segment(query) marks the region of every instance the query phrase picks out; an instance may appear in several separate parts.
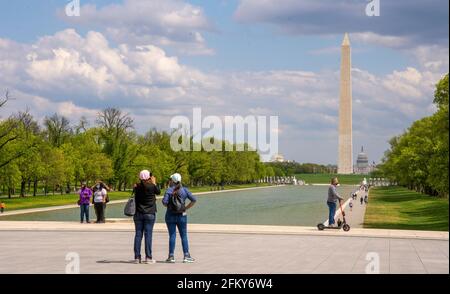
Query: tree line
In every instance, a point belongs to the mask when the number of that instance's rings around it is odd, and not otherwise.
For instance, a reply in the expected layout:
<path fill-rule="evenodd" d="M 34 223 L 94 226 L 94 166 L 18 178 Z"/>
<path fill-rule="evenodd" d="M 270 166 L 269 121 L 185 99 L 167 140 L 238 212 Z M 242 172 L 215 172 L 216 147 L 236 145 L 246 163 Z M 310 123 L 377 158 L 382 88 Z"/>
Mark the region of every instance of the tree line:
<path fill-rule="evenodd" d="M 291 176 L 297 174 L 337 174 L 337 165 L 326 165 L 311 163 L 300 163 L 293 161 L 287 161 L 285 162 L 269 162 L 265 164 L 270 167 L 274 170 L 275 176 Z"/>
<path fill-rule="evenodd" d="M 187 151 L 174 152 L 170 146 L 171 133 L 151 129 L 142 136 L 134 130 L 134 121 L 129 115 L 116 108 L 106 108 L 98 113 L 95 123 L 92 127 L 84 117 L 73 126 L 66 117 L 56 114 L 45 118 L 42 124 L 38 123 L 29 112 L 20 112 L 0 121 L 0 185 L 4 194 L 12 195 L 17 193 L 21 195 L 55 192 L 64 193 L 73 192 L 83 180 L 91 183 L 98 179 L 104 180 L 116 190 L 120 191 L 129 188 L 135 183 L 138 172 L 143 169 L 149 169 L 161 183 L 175 172 L 182 174 L 184 182 L 191 186 L 210 185 L 221 185 L 239 183 L 249 183 L 267 176 L 276 176 L 274 169 L 261 162 L 259 154 L 246 146 L 245 151 Z M 10 99 L 7 93 L 0 103 L 1 108 Z"/>
<path fill-rule="evenodd" d="M 448 73 L 437 83 L 434 95 L 434 103 L 438 110 L 432 115 L 416 121 L 402 134 L 394 137 L 389 141 L 390 147 L 386 152 L 379 171 L 386 177 L 404 186 L 426 194 L 448 198 L 449 191 L 449 94 Z"/>

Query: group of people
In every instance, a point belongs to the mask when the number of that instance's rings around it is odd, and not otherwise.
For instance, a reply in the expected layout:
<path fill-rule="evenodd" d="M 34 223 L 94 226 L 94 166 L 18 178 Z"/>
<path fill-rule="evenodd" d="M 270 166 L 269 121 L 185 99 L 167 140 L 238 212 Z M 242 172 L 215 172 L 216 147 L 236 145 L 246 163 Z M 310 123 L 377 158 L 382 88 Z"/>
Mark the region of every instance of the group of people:
<path fill-rule="evenodd" d="M 134 185 L 133 191 L 135 206 L 135 212 L 133 218 L 135 227 L 134 246 L 134 263 L 155 263 L 152 253 L 152 241 L 153 229 L 156 219 L 157 208 L 156 201 L 156 196 L 161 194 L 160 188 L 157 184 L 156 179 L 148 170 L 142 170 L 139 174 L 139 182 Z M 197 201 L 196 197 L 185 187 L 181 183 L 181 175 L 177 173 L 170 176 L 167 188 L 161 203 L 166 207 L 165 221 L 169 236 L 169 253 L 166 262 L 171 263 L 175 263 L 175 258 L 176 230 L 178 229 L 181 239 L 183 254 L 183 263 L 194 263 L 194 259 L 190 255 L 187 231 L 187 212 Z M 106 204 L 108 201 L 108 191 L 111 189 L 101 181 L 97 181 L 94 186 L 88 188 L 84 181 L 80 190 L 78 203 L 80 207 L 80 222 L 90 223 L 89 216 L 89 205 L 93 203 L 97 217 L 96 223 L 105 223 L 105 216 Z M 141 252 L 142 239 L 145 239 L 144 245 L 145 257 L 142 259 Z M 188 198 L 189 204 L 185 203 Z"/>
<path fill-rule="evenodd" d="M 105 223 L 105 219 L 106 203 L 109 202 L 108 192 L 110 189 L 106 184 L 101 181 L 97 181 L 95 185 L 91 187 L 87 186 L 86 182 L 82 182 L 81 188 L 79 192 L 79 197 L 78 204 L 80 207 L 80 222 L 83 223 L 83 222 L 90 223 L 89 212 L 89 207 L 91 203 L 94 205 L 94 209 L 97 217 L 96 223 Z"/>
<path fill-rule="evenodd" d="M 155 263 L 152 254 L 152 239 L 153 229 L 156 218 L 157 207 L 156 202 L 156 195 L 160 195 L 161 191 L 156 182 L 156 178 L 147 170 L 142 170 L 139 175 L 140 182 L 135 185 L 133 191 L 135 200 L 136 210 L 133 218 L 135 226 L 134 249 L 134 263 Z M 176 229 L 178 229 L 181 239 L 183 254 L 183 263 L 191 263 L 195 260 L 190 256 L 187 232 L 187 211 L 196 203 L 197 199 L 187 188 L 182 186 L 181 181 L 181 175 L 177 173 L 170 176 L 168 187 L 162 200 L 163 205 L 167 207 L 165 217 L 165 221 L 169 236 L 169 253 L 166 262 L 171 263 L 175 263 L 175 259 L 174 255 L 176 240 Z M 145 259 L 141 258 L 141 245 L 143 237 L 145 237 Z M 186 206 L 186 199 L 190 200 Z"/>

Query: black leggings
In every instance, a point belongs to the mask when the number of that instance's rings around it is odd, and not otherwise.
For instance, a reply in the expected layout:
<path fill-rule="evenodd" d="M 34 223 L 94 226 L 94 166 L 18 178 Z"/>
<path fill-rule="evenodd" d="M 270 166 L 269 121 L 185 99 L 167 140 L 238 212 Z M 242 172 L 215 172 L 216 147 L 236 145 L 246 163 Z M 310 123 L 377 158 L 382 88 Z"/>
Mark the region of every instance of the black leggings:
<path fill-rule="evenodd" d="M 94 207 L 97 218 L 97 222 L 104 222 L 105 220 L 105 214 L 106 204 L 102 202 L 98 203 L 94 203 Z"/>

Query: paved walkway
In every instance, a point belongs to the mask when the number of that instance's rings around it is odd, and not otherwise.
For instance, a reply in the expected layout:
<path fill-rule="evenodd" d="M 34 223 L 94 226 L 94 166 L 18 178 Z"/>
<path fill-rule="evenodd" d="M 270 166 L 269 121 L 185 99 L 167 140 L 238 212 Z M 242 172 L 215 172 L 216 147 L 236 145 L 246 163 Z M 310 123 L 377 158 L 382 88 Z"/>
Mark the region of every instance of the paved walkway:
<path fill-rule="evenodd" d="M 364 202 L 360 205 L 360 199 L 361 195 L 364 199 L 365 194 L 365 190 L 357 190 L 357 196 L 356 200 L 348 199 L 343 203 L 342 208 L 345 212 L 346 220 L 352 229 L 355 228 L 362 228 L 364 223 L 364 218 L 366 209 L 366 205 Z M 338 206 L 335 215 L 335 220 L 342 219 L 341 212 Z M 328 219 L 324 221 L 324 225 L 328 226 Z M 352 209 L 350 209 L 350 203 L 354 204 L 353 205 Z"/>
<path fill-rule="evenodd" d="M 352 200 L 350 199 L 346 206 L 345 210 L 346 212 L 347 221 L 351 227 L 352 228 L 361 228 L 363 227 L 366 208 L 367 205 L 363 202 L 361 205 L 360 201 L 360 197 L 364 197 L 366 192 L 364 190 L 360 190 L 357 192 L 357 196 L 356 200 Z M 350 209 L 349 205 L 350 201 L 352 202 L 353 206 L 351 210 Z"/>
<path fill-rule="evenodd" d="M 130 264 L 134 234 L 132 222 L 122 222 L 102 224 L 85 224 L 61 222 L 0 222 L 0 273 L 64 273 L 67 264 L 66 253 L 75 252 L 80 256 L 80 273 L 329 273 L 365 273 L 369 263 L 379 260 L 379 273 L 449 273 L 449 232 L 404 231 L 396 230 L 353 229 L 349 232 L 337 231 L 319 231 L 315 228 L 305 227 L 253 226 L 229 225 L 189 225 L 191 252 L 198 262 L 192 264 L 166 264 L 162 262 L 167 256 L 168 238 L 166 230 L 162 224 L 156 224 L 155 229 L 153 247 L 153 256 L 159 262 L 152 265 L 138 265 Z M 176 259 L 180 259 L 181 251 L 179 238 L 177 238 Z"/>

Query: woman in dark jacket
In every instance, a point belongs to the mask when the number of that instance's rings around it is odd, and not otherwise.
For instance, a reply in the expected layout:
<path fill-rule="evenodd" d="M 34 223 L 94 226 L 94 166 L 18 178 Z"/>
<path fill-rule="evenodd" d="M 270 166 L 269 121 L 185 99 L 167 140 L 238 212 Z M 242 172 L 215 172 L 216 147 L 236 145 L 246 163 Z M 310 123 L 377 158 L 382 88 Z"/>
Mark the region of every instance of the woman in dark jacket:
<path fill-rule="evenodd" d="M 145 258 L 144 263 L 155 263 L 152 257 L 152 238 L 153 228 L 156 217 L 156 195 L 160 195 L 160 189 L 156 184 L 156 178 L 152 176 L 148 170 L 144 170 L 139 173 L 140 183 L 135 185 L 134 190 L 136 208 L 136 212 L 133 219 L 135 224 L 134 253 L 136 263 L 141 263 L 141 245 L 143 236 L 145 235 Z"/>

